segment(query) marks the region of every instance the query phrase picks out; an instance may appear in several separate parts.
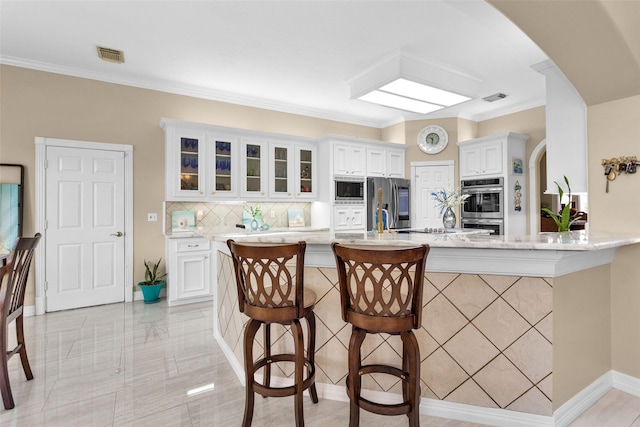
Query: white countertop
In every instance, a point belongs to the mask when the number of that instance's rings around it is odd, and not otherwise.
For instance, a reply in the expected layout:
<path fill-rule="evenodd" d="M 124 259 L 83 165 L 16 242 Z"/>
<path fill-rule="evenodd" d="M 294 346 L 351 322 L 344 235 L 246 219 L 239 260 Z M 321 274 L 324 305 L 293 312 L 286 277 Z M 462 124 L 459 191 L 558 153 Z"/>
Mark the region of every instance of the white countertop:
<path fill-rule="evenodd" d="M 536 235 L 498 236 L 467 232 L 451 233 L 408 233 L 386 232 L 379 234 L 375 232 L 331 232 L 327 230 L 273 230 L 264 233 L 247 231 L 235 232 L 228 230 L 218 233 L 213 230 L 207 234 L 213 241 L 223 242 L 230 238 L 239 241 L 247 241 L 276 243 L 295 242 L 303 240 L 309 245 L 319 244 L 320 245 L 329 244 L 334 241 L 358 243 L 396 245 L 401 246 L 425 243 L 434 248 L 504 249 L 536 250 L 589 251 L 613 248 L 640 243 L 640 233 L 623 233 L 589 232 L 583 230 L 561 233 L 547 232 Z"/>

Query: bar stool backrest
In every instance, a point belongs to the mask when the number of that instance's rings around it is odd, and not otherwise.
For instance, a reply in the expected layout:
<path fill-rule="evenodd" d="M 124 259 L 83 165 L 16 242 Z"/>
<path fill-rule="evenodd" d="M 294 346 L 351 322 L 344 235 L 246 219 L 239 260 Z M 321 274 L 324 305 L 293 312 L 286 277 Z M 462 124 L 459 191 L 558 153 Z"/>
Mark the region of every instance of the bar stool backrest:
<path fill-rule="evenodd" d="M 379 332 L 394 333 L 419 328 L 421 324 L 424 275 L 429 246 L 408 247 L 367 245 L 345 245 L 334 242 L 332 246 L 336 261 L 340 289 L 342 316 L 344 321 L 366 330 Z"/>
<path fill-rule="evenodd" d="M 0 313 L 8 319 L 8 323 L 22 313 L 26 286 L 31 263 L 34 255 L 34 251 L 41 237 L 41 233 L 37 233 L 34 237 L 22 237 L 18 239 L 8 258 L 7 263 L 10 267 L 6 287 L 1 293 L 2 297 L 0 298 L 2 306 Z"/>
<path fill-rule="evenodd" d="M 269 322 L 285 322 L 294 319 L 301 319 L 304 315 L 304 255 L 307 243 L 301 242 L 290 244 L 246 243 L 236 242 L 229 238 L 227 243 L 233 259 L 239 303 L 239 310 L 254 319 Z"/>

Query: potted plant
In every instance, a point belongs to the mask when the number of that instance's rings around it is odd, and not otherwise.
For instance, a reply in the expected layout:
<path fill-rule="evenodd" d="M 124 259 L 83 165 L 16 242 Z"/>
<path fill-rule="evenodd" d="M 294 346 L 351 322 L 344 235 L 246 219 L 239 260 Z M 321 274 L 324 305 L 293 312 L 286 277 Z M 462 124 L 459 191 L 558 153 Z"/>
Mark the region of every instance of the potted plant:
<path fill-rule="evenodd" d="M 145 280 L 137 283 L 143 293 L 144 303 L 153 303 L 159 301 L 159 295 L 162 288 L 165 284 L 164 278 L 168 275 L 165 273 L 159 274 L 158 271 L 161 260 L 160 258 L 154 265 L 152 262 L 144 261 L 145 269 Z"/>
<path fill-rule="evenodd" d="M 563 232 L 570 231 L 570 227 L 574 222 L 582 217 L 582 215 L 571 216 L 571 191 L 568 179 L 565 175 L 564 180 L 567 186 L 568 197 L 568 201 L 562 209 L 559 215 L 545 207 L 540 208 L 553 219 L 558 228 L 558 232 Z M 554 181 L 558 189 L 559 197 L 562 200 L 564 193 L 563 189 L 558 182 Z"/>

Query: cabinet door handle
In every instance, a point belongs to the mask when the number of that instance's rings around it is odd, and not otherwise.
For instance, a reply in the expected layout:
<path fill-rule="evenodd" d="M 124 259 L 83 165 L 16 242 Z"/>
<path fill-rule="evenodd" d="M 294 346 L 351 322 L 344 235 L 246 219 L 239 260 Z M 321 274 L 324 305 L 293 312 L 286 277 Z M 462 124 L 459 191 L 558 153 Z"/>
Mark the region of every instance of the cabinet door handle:
<path fill-rule="evenodd" d="M 123 233 L 119 231 L 113 234 L 110 234 L 110 236 L 121 237 L 123 236 Z"/>
<path fill-rule="evenodd" d="M 199 247 L 199 244 L 189 244 L 188 247 Z"/>

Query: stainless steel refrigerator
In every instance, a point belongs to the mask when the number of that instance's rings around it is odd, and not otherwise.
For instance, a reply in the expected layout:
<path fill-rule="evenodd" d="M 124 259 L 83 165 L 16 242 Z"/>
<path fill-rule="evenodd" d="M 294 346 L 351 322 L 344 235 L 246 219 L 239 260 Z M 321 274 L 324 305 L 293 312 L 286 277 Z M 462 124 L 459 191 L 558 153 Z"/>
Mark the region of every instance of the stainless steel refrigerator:
<path fill-rule="evenodd" d="M 402 229 L 411 227 L 410 198 L 410 180 L 395 178 L 371 177 L 367 179 L 367 190 L 366 194 L 367 200 L 367 230 L 377 230 L 377 219 L 378 199 L 379 189 L 382 189 L 382 197 L 383 219 L 385 229 Z"/>

